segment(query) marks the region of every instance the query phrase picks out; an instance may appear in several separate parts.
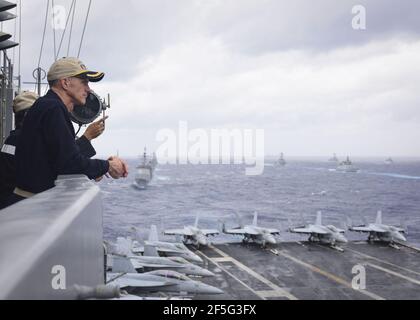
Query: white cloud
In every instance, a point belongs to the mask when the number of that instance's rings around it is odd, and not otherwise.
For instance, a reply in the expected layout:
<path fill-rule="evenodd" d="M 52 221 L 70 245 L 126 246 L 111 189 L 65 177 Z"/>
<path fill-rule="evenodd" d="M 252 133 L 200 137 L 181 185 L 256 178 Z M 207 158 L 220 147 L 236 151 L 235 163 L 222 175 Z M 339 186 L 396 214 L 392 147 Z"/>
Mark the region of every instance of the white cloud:
<path fill-rule="evenodd" d="M 401 0 L 397 8 L 392 0 L 361 0 L 356 3 L 367 7 L 367 30 L 359 33 L 351 29 L 351 8 L 355 3 L 351 0 L 323 0 L 311 5 L 307 0 L 286 1 L 272 0 L 129 0 L 119 2 L 103 0 L 93 2 L 82 51 L 82 60 L 90 67 L 106 71 L 105 81 L 93 86 L 101 94 L 112 93 L 112 107 L 106 133 L 95 142 L 99 154 L 115 153 L 118 148 L 121 154 L 136 155 L 141 152 L 144 144 L 156 146 L 154 139 L 157 130 L 167 127 L 177 128 L 179 120 L 188 120 L 191 128 L 197 127 L 212 128 L 229 127 L 266 129 L 267 153 L 311 154 L 315 155 L 336 152 L 365 155 L 418 155 L 417 142 L 420 135 L 416 125 L 420 114 L 417 86 L 419 82 L 420 24 L 417 14 L 419 5 L 411 0 Z M 22 81 L 32 81 L 32 71 L 36 66 L 41 40 L 46 1 L 23 1 Z M 78 4 L 77 24 L 74 28 L 71 55 L 77 51 L 88 1 Z M 52 59 L 52 29 L 48 29 L 41 67 L 47 69 Z M 54 3 L 69 7 L 71 1 L 57 0 Z M 9 22 L 4 25 L 11 32 L 14 23 Z"/>
<path fill-rule="evenodd" d="M 420 116 L 419 101 L 416 85 L 420 79 L 420 41 L 402 42 L 391 40 L 370 43 L 360 47 L 349 47 L 316 54 L 295 50 L 252 56 L 233 51 L 218 39 L 206 38 L 196 38 L 166 48 L 159 53 L 136 65 L 137 75 L 124 82 L 103 82 L 97 89 L 103 93 L 111 91 L 113 103 L 108 129 L 110 135 L 121 134 L 122 148 L 126 154 L 138 154 L 144 144 L 152 144 L 153 132 L 166 127 L 177 128 L 179 120 L 188 120 L 190 128 L 246 127 L 266 129 L 267 153 L 275 153 L 279 150 L 300 155 L 311 154 L 320 156 L 319 150 L 330 152 L 340 150 L 361 155 L 372 155 L 389 150 L 388 154 L 409 155 L 418 155 L 415 146 L 420 135 L 420 130 L 413 126 Z M 124 128 L 125 134 L 117 129 Z M 400 130 L 405 127 L 411 130 Z"/>

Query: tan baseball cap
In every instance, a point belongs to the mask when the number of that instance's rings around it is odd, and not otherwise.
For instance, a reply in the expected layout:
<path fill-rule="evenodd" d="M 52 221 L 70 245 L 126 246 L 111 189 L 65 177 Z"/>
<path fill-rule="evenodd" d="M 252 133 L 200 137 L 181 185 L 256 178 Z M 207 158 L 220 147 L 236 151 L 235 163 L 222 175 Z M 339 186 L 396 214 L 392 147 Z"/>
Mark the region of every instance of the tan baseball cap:
<path fill-rule="evenodd" d="M 14 113 L 18 113 L 19 112 L 30 108 L 35 102 L 39 97 L 36 93 L 28 91 L 23 91 L 23 92 L 16 96 L 14 100 L 13 101 L 13 109 Z"/>
<path fill-rule="evenodd" d="M 95 71 L 88 70 L 86 66 L 78 58 L 70 57 L 66 57 L 60 59 L 53 63 L 49 70 L 47 77 L 48 81 L 58 80 L 70 77 L 79 77 L 87 79 L 92 82 L 96 82 L 100 81 L 104 77 L 104 73 Z"/>

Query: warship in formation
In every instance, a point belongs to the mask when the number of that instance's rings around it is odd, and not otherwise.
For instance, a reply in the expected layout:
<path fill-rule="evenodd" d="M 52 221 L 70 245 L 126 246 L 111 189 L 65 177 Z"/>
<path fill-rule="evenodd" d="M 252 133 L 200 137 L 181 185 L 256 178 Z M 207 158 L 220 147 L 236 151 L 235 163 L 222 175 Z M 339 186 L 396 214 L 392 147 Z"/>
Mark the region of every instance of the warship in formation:
<path fill-rule="evenodd" d="M 346 159 L 346 160 L 339 163 L 339 164 L 337 167 L 337 171 L 344 172 L 358 172 L 359 170 L 352 162 L 349 157 L 348 155 Z"/>
<path fill-rule="evenodd" d="M 392 158 L 390 157 L 385 160 L 385 164 L 391 165 L 395 163 L 394 162 Z"/>
<path fill-rule="evenodd" d="M 285 166 L 286 164 L 286 159 L 285 161 L 283 153 L 281 153 L 279 158 L 276 160 L 275 165 L 278 166 Z"/>
<path fill-rule="evenodd" d="M 328 159 L 329 162 L 333 162 L 338 163 L 339 159 L 337 157 L 335 153 L 332 155 L 334 156 Z"/>
<path fill-rule="evenodd" d="M 147 155 L 146 148 L 144 148 L 144 152 L 140 163 L 136 168 L 135 179 L 136 186 L 139 188 L 146 188 L 153 178 L 155 168 L 156 168 L 158 161 L 157 163 L 157 158 L 155 153 L 154 152 L 152 158 L 151 158 Z"/>

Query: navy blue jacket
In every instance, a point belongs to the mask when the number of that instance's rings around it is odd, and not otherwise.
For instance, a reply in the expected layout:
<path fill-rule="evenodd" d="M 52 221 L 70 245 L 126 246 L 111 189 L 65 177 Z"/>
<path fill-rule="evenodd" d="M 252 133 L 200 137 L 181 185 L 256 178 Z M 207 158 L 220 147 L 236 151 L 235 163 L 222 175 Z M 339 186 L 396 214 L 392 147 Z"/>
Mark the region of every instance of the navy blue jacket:
<path fill-rule="evenodd" d="M 16 186 L 16 173 L 15 154 L 10 151 L 14 150 L 6 150 L 9 152 L 4 152 L 0 152 L 0 209 L 4 208 L 9 198 Z M 76 143 L 80 149 L 81 153 L 87 157 L 95 156 L 96 152 L 89 140 L 84 136 L 83 136 L 76 140 Z M 20 132 L 20 128 L 15 130 L 11 131 L 9 137 L 5 140 L 4 146 L 12 147 L 16 148 Z"/>
<path fill-rule="evenodd" d="M 16 178 L 15 157 L 11 149 L 12 153 L 0 152 L 0 209 L 2 209 L 6 200 L 13 191 L 15 187 L 16 182 Z M 13 130 L 5 141 L 4 145 L 11 147 L 16 147 L 19 133 L 19 130 Z"/>
<path fill-rule="evenodd" d="M 38 193 L 54 187 L 54 182 L 58 175 L 69 174 L 85 174 L 91 179 L 95 179 L 107 173 L 109 169 L 109 161 L 90 159 L 83 154 L 75 141 L 75 132 L 71 122 L 68 110 L 57 94 L 50 90 L 46 95 L 38 99 L 30 109 L 26 115 L 19 137 L 18 144 L 16 150 L 16 166 L 17 176 L 16 186 L 22 190 L 34 193 Z"/>

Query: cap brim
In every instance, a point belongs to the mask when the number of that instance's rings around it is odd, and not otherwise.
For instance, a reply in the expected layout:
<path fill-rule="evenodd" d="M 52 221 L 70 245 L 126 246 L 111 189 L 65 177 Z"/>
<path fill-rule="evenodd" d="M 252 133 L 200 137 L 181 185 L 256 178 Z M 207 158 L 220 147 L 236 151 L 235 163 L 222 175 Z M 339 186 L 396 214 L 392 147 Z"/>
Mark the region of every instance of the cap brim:
<path fill-rule="evenodd" d="M 102 72 L 88 71 L 84 71 L 84 72 L 77 75 L 75 76 L 78 77 L 83 78 L 88 80 L 91 82 L 97 82 L 101 81 L 104 77 L 105 74 Z"/>

